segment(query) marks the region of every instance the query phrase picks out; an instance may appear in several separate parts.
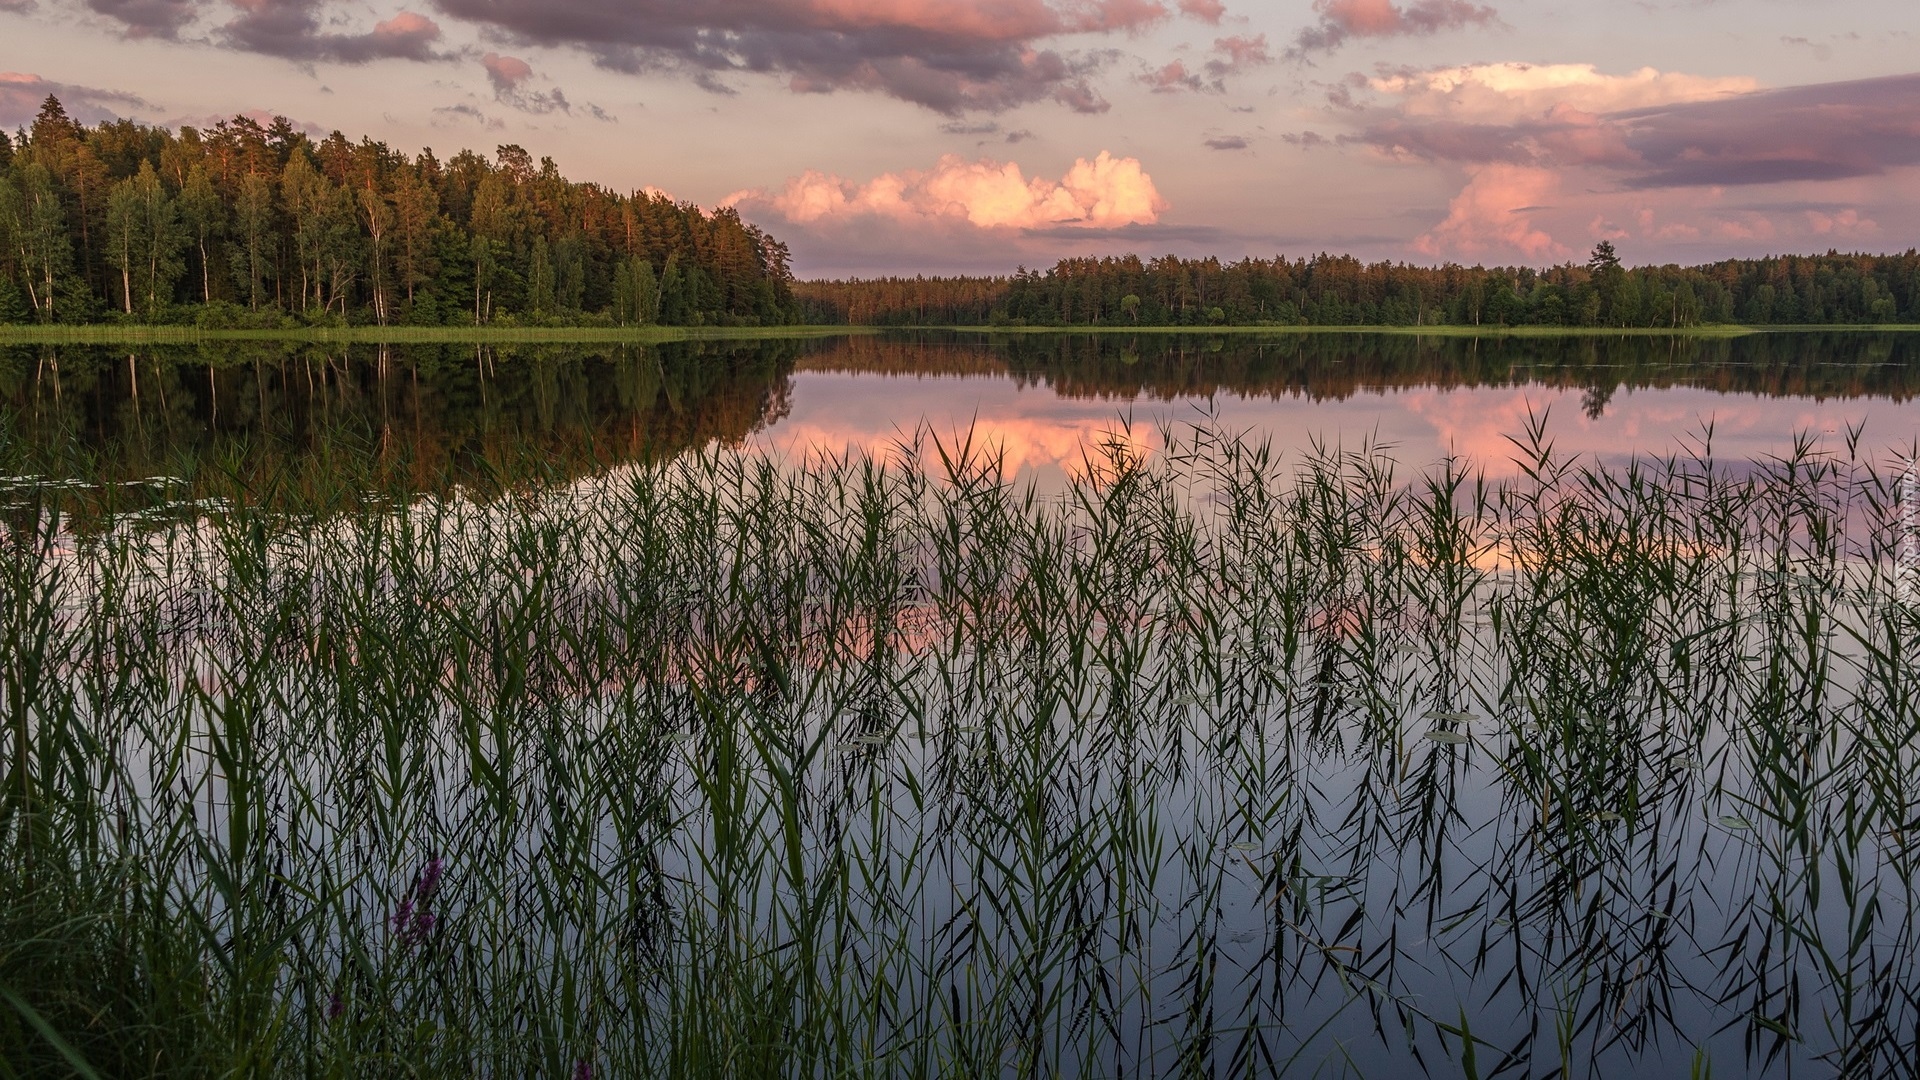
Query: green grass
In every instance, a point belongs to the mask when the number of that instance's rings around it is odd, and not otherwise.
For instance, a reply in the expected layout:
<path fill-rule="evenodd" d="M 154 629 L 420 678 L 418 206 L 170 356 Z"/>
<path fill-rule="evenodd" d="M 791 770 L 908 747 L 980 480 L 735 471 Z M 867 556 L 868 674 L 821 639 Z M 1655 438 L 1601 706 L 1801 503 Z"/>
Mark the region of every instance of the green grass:
<path fill-rule="evenodd" d="M 521 328 L 467 327 L 371 327 L 251 330 L 221 330 L 168 326 L 11 326 L 0 326 L 0 344 L 193 344 L 224 341 L 293 341 L 323 343 L 405 344 L 444 343 L 595 343 L 659 344 L 686 341 L 747 341 L 836 336 L 878 332 L 867 327 L 663 327 L 601 328 L 527 327 Z"/>
<path fill-rule="evenodd" d="M 242 330 L 220 330 L 173 326 L 55 326 L 0 325 L 0 344 L 193 344 L 223 341 L 297 341 L 321 343 L 604 343 L 655 344 L 697 340 L 750 341 L 934 330 L 958 334 L 1233 335 L 1370 334 L 1459 338 L 1658 337 L 1730 338 L 1752 334 L 1818 331 L 1920 333 L 1920 325 L 1846 325 L 1778 326 L 1712 325 L 1678 328 L 1426 326 L 1006 326 L 852 327 L 848 326 L 567 328 L 563 327 L 373 327 Z"/>
<path fill-rule="evenodd" d="M 1822 331 L 1857 332 L 1920 332 L 1920 325 L 1755 325 L 1717 324 L 1675 328 L 1628 328 L 1610 327 L 1457 325 L 1403 326 L 1370 325 L 1334 326 L 1230 325 L 1214 326 L 1139 326 L 1113 324 L 1096 326 L 953 326 L 936 328 L 948 332 L 976 334 L 1057 334 L 1062 333 L 1112 335 L 1142 334 L 1249 335 L 1266 334 L 1289 335 L 1378 335 L 1465 338 L 1610 338 L 1643 337 L 1730 338 L 1754 334 Z"/>
<path fill-rule="evenodd" d="M 1897 480 L 1912 449 L 1803 442 L 1780 460 L 1726 463 L 1698 444 L 1619 468 L 1556 455 L 1543 421 L 1514 434 L 1515 480 L 1493 482 L 1461 462 L 1402 464 L 1364 445 L 1291 458 L 1208 425 L 1168 430 L 1150 457 L 1117 432 L 1059 493 L 1016 484 L 990 447 L 914 434 L 888 459 L 784 460 L 720 449 L 559 486 L 530 479 L 502 498 L 326 498 L 293 513 L 254 477 L 228 508 L 73 533 L 66 487 L 16 477 L 39 466 L 0 437 L 0 532 L 1 850 L 0 1059 L 15 1076 L 179 1070 L 183 1075 L 844 1077 L 1450 1075 L 1903 1074 L 1920 1050 L 1920 928 L 1915 915 L 1920 612 L 1896 600 Z"/>

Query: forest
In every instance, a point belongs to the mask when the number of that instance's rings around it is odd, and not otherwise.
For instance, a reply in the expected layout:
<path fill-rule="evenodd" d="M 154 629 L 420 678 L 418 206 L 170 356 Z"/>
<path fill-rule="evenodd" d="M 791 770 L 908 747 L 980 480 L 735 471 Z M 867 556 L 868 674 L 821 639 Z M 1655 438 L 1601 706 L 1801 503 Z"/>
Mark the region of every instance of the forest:
<path fill-rule="evenodd" d="M 1839 254 L 1722 261 L 1702 266 L 1625 266 L 1611 242 L 1602 241 L 1586 263 L 1548 267 L 1415 266 L 1336 255 L 1240 260 L 1118 257 L 1063 260 L 1046 272 L 1022 269 L 1010 277 L 896 278 L 798 283 L 795 289 L 804 322 L 819 324 L 890 325 L 1125 326 L 1251 325 L 1304 326 L 1541 326 L 1683 328 L 1709 324 L 1818 325 L 1920 322 L 1920 251 L 1894 255 Z"/>
<path fill-rule="evenodd" d="M 281 117 L 265 125 L 241 115 L 203 131 L 185 126 L 176 132 L 123 119 L 82 126 L 51 96 L 17 141 L 0 132 L 0 323 L 191 323 L 214 328 L 290 328 L 320 325 L 769 325 L 795 321 L 788 250 L 728 208 L 709 212 L 648 191 L 625 195 L 562 177 L 551 159 L 535 160 L 520 146 L 500 146 L 493 161 L 466 149 L 443 162 L 428 149 L 413 158 L 367 138 L 355 143 L 337 131 L 317 141 Z"/>
<path fill-rule="evenodd" d="M 0 133 L 0 323 L 192 324 L 207 328 L 295 329 L 316 326 L 757 326 L 793 324 L 891 326 L 1539 326 L 1681 328 L 1712 324 L 1819 325 L 1920 323 L 1920 253 L 1792 255 L 1692 266 L 1628 266 L 1605 240 L 1586 262 L 1547 267 L 1418 266 L 1323 253 L 1298 259 L 1076 258 L 1002 277 L 928 277 L 796 282 L 788 247 L 726 207 L 710 211 L 648 190 L 625 194 L 562 177 L 554 163 L 515 145 L 499 146 L 492 160 L 467 149 L 442 162 L 429 148 L 412 157 L 366 137 L 355 143 L 337 131 L 317 140 L 281 117 L 264 124 L 247 117 L 174 131 L 123 119 L 83 126 L 52 96 L 17 140 Z"/>

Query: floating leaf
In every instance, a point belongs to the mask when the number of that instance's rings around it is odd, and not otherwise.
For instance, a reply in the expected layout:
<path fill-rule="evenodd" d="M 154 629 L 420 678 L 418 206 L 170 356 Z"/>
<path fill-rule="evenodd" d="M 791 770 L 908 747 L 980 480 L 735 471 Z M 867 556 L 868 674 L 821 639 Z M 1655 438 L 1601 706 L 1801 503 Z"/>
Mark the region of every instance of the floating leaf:
<path fill-rule="evenodd" d="M 1717 820 L 1726 828 L 1733 830 L 1748 830 L 1752 828 L 1752 824 L 1742 816 L 1736 815 L 1723 815 Z"/>
<path fill-rule="evenodd" d="M 1607 823 L 1619 822 L 1624 820 L 1623 816 L 1618 813 L 1602 811 L 1595 814 L 1594 819 L 1596 822 Z"/>
<path fill-rule="evenodd" d="M 1453 723 L 1469 723 L 1479 719 L 1475 714 L 1466 712 L 1431 711 L 1425 714 L 1422 718 L 1438 722 Z"/>
<path fill-rule="evenodd" d="M 1456 732 L 1441 730 L 1435 730 L 1424 733 L 1426 738 L 1435 742 L 1450 745 L 1457 745 L 1467 743 L 1471 740 L 1469 736 Z"/>

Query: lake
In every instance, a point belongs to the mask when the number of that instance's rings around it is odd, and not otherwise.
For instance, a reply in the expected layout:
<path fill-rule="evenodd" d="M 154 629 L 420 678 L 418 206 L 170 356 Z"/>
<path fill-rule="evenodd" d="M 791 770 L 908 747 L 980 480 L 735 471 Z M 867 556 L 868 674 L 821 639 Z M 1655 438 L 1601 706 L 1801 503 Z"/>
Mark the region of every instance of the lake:
<path fill-rule="evenodd" d="M 161 913 L 230 1023 L 330 1067 L 500 1075 L 1229 1076 L 1911 1075 L 1920 1050 L 1920 849 L 1920 513 L 1915 506 L 1920 336 L 1831 333 L 1716 338 L 914 335 L 642 349 L 233 345 L 200 351 L 13 350 L 0 355 L 1 492 L 15 781 L 46 825 L 22 836 Z"/>
<path fill-rule="evenodd" d="M 1511 472 L 1509 438 L 1542 414 L 1563 451 L 1619 459 L 1635 453 L 1665 454 L 1712 433 L 1712 450 L 1728 459 L 1768 457 L 1790 448 L 1795 436 L 1843 437 L 1849 425 L 1863 425 L 1867 443 L 1894 445 L 1920 431 L 1920 335 L 1827 332 L 1716 338 L 1428 338 L 1380 335 L 1187 336 L 915 335 L 731 344 L 706 342 L 648 348 L 597 346 L 334 346 L 234 343 L 207 349 L 0 348 L 0 392 L 28 441 L 72 444 L 131 479 L 224 445 L 282 469 L 315 453 L 407 462 L 419 480 L 481 461 L 537 459 L 569 472 L 748 439 L 779 454 L 880 450 L 923 423 L 943 435 L 969 429 L 1004 448 L 1010 466 L 1056 485 L 1089 440 L 1131 421 L 1135 439 L 1152 445 L 1157 425 L 1211 418 L 1297 453 L 1314 445 L 1378 446 L 1416 467 L 1456 454 L 1495 475 Z"/>

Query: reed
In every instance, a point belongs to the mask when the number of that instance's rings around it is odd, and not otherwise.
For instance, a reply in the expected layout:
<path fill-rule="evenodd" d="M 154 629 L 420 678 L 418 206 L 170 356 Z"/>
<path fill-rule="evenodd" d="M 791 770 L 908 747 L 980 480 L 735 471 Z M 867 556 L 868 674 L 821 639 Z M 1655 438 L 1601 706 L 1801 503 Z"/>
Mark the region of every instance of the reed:
<path fill-rule="evenodd" d="M 1323 447 L 1299 459 L 1207 423 L 1091 445 L 1064 492 L 1019 483 L 991 445 L 918 431 L 882 456 L 784 460 L 724 447 L 579 478 L 519 472 L 478 493 L 331 491 L 204 462 L 183 466 L 200 501 L 171 515 L 116 513 L 86 476 L 39 481 L 1 428 L 0 645 L 6 744 L 0 815 L 0 1057 L 7 1075 L 965 1076 L 1334 1075 L 1910 1074 L 1920 1055 L 1920 932 L 1914 917 L 1919 612 L 1895 599 L 1898 456 L 1868 452 L 1860 433 L 1755 463 L 1715 459 L 1710 438 L 1623 466 L 1562 457 L 1542 417 L 1514 436 L 1515 479 L 1495 481 L 1464 460 L 1410 470 L 1377 447 Z"/>

